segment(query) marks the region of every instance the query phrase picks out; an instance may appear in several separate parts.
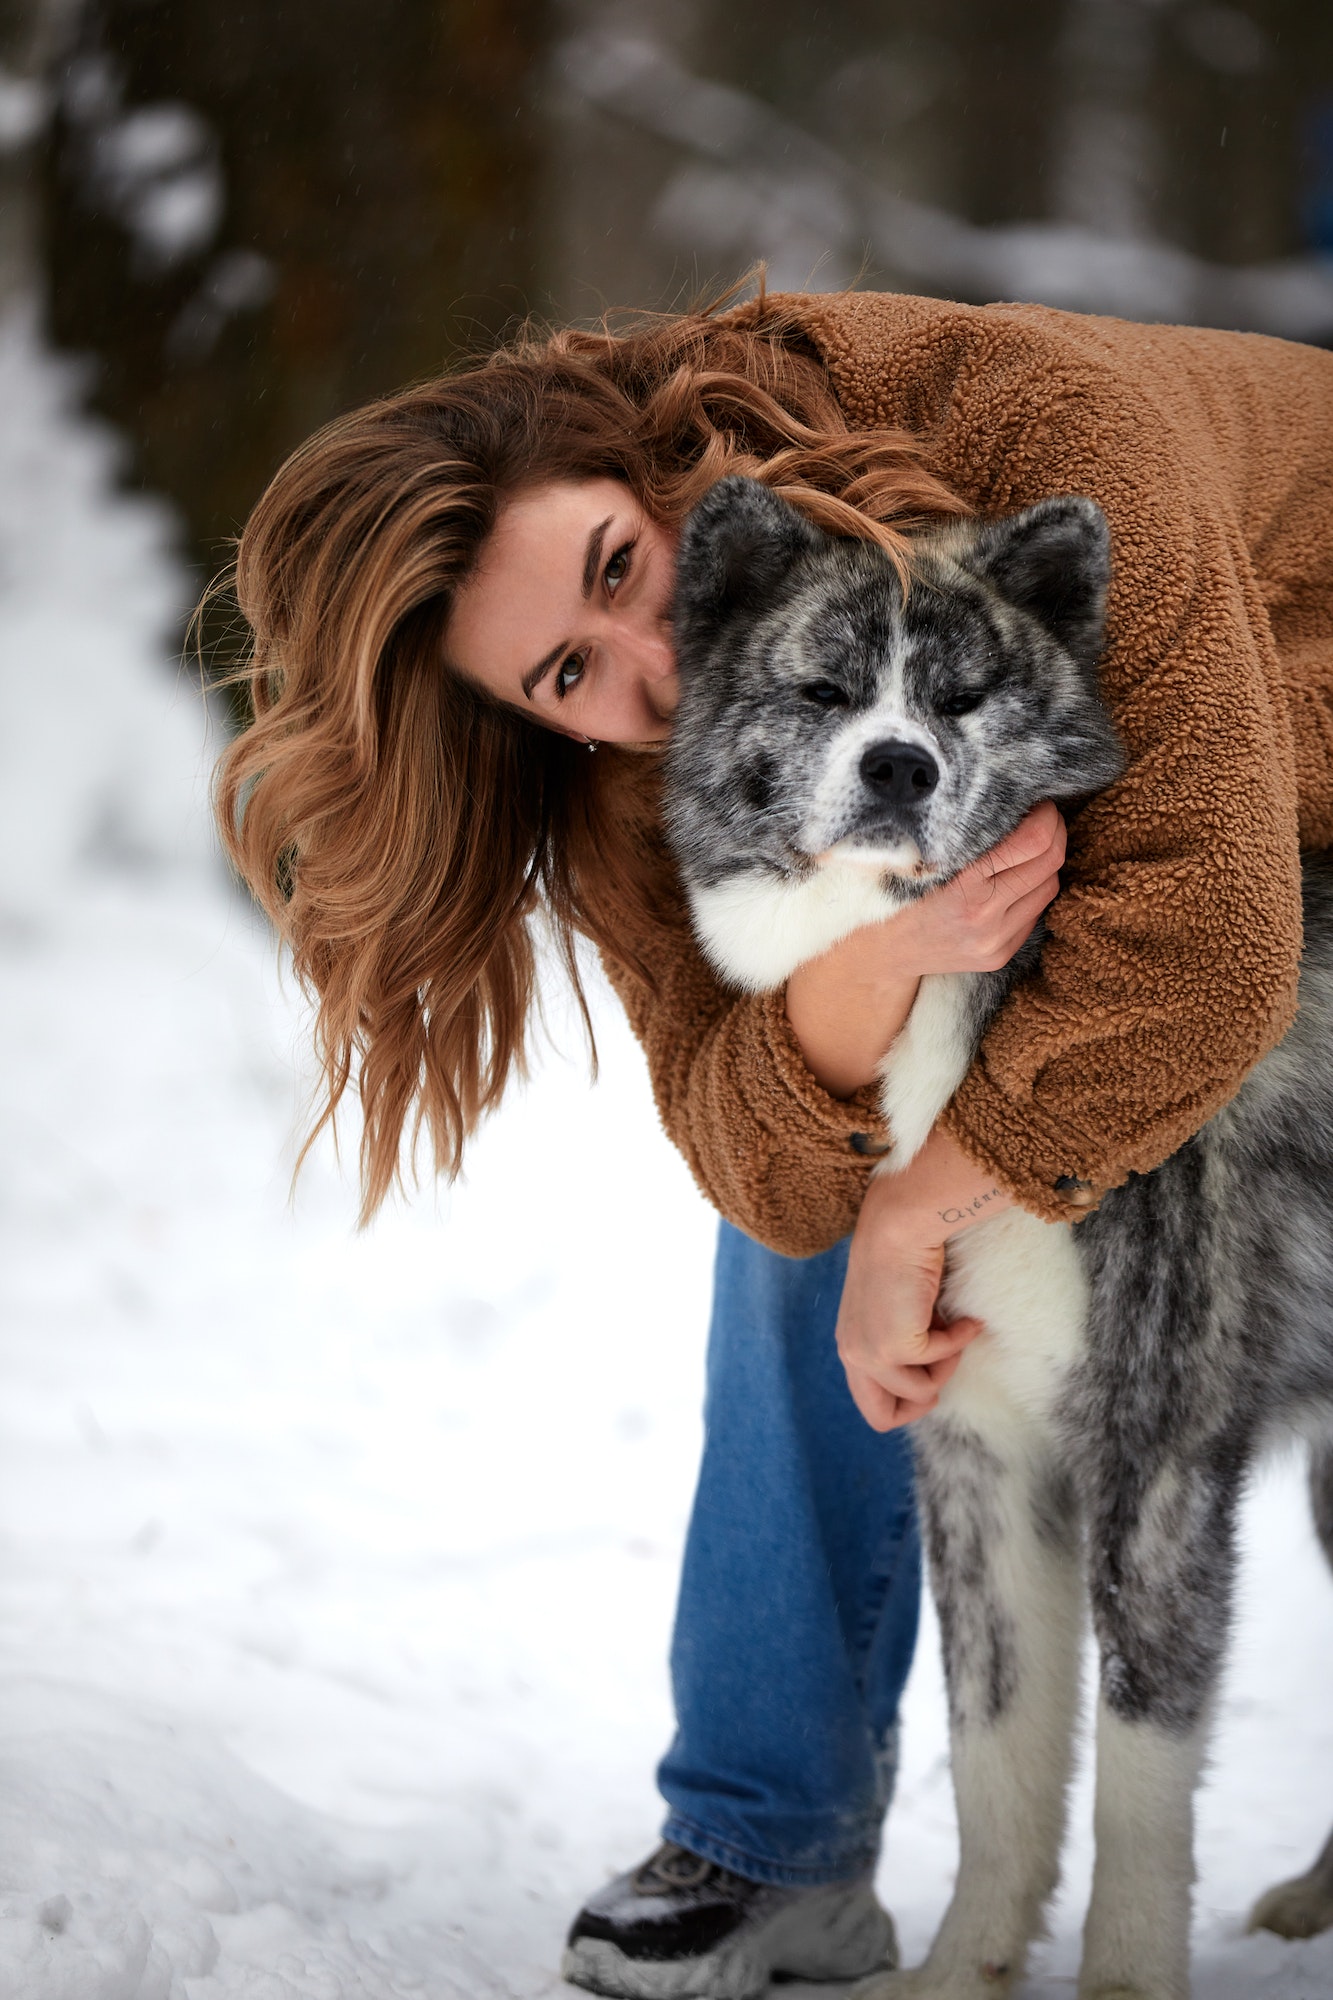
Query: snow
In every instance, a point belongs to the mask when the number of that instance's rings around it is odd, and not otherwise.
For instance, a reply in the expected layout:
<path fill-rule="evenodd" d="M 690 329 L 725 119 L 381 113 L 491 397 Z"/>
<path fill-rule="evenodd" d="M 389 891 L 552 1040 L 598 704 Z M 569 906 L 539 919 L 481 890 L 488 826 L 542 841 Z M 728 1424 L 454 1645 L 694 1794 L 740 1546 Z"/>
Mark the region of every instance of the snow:
<path fill-rule="evenodd" d="M 678 1556 L 696 1455 L 712 1221 L 656 1125 L 637 1053 L 604 994 L 597 1005 L 604 1078 L 590 1090 L 575 1030 L 484 1133 L 457 1191 L 425 1190 L 357 1236 L 352 1188 L 325 1147 L 287 1200 L 306 1029 L 301 1004 L 213 856 L 202 801 L 210 755 L 198 693 L 168 665 L 183 589 L 164 512 L 115 490 L 115 445 L 79 412 L 76 377 L 44 354 L 27 315 L 0 331 L 0 642 L 7 726 L 0 738 L 0 966 L 4 1038 L 0 1370 L 0 2000 L 531 2000 L 556 1992 L 560 1934 L 585 1892 L 650 1846 L 659 1814 L 650 1775 L 670 1729 L 664 1662 Z M 1267 1474 L 1251 1504 L 1244 1612 L 1201 1821 L 1197 1992 L 1206 1999 L 1333 1994 L 1333 1938 L 1296 1946 L 1239 1936 L 1253 1894 L 1310 1862 L 1333 1811 L 1333 1598 L 1305 1519 L 1298 1467 Z M 920 1955 L 945 1898 L 955 1851 L 936 1646 L 924 1644 L 907 1703 L 905 1768 L 881 1880 L 911 1955 Z M 1029 1992 L 1069 1991 L 1088 1865 L 1087 1797 L 1079 1794 L 1068 1882 Z"/>

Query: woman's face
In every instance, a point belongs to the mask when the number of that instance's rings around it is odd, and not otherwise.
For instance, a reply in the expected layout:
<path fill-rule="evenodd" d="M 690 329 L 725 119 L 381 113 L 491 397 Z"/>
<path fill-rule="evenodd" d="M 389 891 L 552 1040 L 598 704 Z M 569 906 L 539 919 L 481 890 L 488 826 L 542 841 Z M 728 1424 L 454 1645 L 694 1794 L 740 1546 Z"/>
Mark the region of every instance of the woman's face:
<path fill-rule="evenodd" d="M 604 479 L 555 482 L 521 493 L 504 505 L 472 575 L 456 594 L 445 635 L 451 666 L 496 698 L 547 727 L 575 738 L 631 745 L 650 745 L 665 739 L 678 695 L 668 610 L 674 579 L 675 533 L 650 519 L 625 483 Z"/>

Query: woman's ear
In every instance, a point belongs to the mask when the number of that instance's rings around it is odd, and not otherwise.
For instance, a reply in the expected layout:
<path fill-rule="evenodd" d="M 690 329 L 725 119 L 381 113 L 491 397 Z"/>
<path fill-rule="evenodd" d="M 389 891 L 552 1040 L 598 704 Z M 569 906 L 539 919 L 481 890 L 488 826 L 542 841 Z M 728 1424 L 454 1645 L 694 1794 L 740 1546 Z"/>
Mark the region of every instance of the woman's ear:
<path fill-rule="evenodd" d="M 686 519 L 680 537 L 674 610 L 678 641 L 685 650 L 709 638 L 718 627 L 735 614 L 766 609 L 798 556 L 816 549 L 826 538 L 789 504 L 760 482 L 733 474 L 712 487 Z"/>

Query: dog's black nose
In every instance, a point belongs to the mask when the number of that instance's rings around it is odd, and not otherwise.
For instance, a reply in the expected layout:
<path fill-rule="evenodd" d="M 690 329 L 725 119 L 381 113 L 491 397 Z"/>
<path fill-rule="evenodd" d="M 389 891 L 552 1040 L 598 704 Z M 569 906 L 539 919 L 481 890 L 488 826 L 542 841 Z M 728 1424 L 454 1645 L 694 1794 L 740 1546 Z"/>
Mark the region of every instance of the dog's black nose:
<path fill-rule="evenodd" d="M 860 765 L 860 775 L 865 785 L 884 803 L 902 807 L 919 804 L 929 797 L 938 784 L 939 770 L 935 759 L 923 747 L 896 740 L 886 740 L 871 745 L 863 754 Z"/>

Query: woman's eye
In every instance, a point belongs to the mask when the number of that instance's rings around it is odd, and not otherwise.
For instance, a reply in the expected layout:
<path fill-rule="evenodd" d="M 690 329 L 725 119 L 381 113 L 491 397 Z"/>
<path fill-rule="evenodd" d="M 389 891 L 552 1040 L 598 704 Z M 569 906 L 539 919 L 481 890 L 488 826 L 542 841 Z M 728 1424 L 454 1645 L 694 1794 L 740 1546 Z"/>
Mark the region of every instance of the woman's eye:
<path fill-rule="evenodd" d="M 556 670 L 552 680 L 557 698 L 563 699 L 573 687 L 577 685 L 583 676 L 586 664 L 585 657 L 580 653 L 571 653 Z"/>
<path fill-rule="evenodd" d="M 612 593 L 628 573 L 633 543 L 628 542 L 615 551 L 605 566 L 603 574 L 605 584 Z"/>
<path fill-rule="evenodd" d="M 800 691 L 803 697 L 823 707 L 842 707 L 849 705 L 849 698 L 844 689 L 837 684 L 825 679 L 804 685 Z"/>
<path fill-rule="evenodd" d="M 981 705 L 985 695 L 985 690 L 960 690 L 952 694 L 939 698 L 935 703 L 936 712 L 947 717 L 959 717 L 972 712 Z"/>

